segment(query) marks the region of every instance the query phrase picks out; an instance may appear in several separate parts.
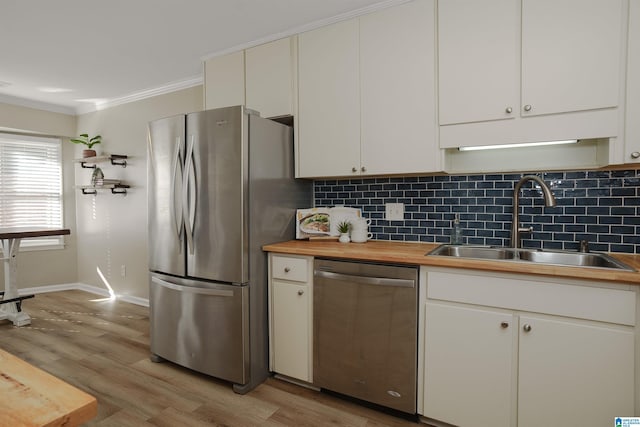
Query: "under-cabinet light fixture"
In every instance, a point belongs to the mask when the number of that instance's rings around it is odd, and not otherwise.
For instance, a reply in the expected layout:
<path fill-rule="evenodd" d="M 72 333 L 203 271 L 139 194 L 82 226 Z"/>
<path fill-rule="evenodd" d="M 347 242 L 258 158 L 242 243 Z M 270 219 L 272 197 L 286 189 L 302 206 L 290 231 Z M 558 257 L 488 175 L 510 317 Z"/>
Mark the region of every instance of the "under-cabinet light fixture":
<path fill-rule="evenodd" d="M 496 145 L 474 146 L 459 147 L 458 150 L 461 151 L 470 151 L 485 150 L 498 149 L 511 148 L 534 147 L 548 145 L 552 145 L 573 144 L 579 141 L 575 139 L 573 140 L 562 140 L 554 141 L 534 142 L 530 143 L 510 144 Z"/>

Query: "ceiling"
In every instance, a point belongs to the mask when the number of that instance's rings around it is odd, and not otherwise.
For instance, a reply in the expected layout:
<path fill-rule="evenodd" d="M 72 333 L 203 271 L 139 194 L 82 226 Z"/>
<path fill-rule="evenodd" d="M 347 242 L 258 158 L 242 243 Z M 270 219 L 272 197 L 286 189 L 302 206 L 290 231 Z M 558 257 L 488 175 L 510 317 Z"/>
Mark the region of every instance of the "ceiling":
<path fill-rule="evenodd" d="M 0 102 L 74 114 L 86 112 L 133 97 L 192 86 L 202 82 L 202 59 L 259 44 L 318 27 L 338 20 L 402 2 L 407 0 L 101 0 L 1 0 L 0 8 Z"/>

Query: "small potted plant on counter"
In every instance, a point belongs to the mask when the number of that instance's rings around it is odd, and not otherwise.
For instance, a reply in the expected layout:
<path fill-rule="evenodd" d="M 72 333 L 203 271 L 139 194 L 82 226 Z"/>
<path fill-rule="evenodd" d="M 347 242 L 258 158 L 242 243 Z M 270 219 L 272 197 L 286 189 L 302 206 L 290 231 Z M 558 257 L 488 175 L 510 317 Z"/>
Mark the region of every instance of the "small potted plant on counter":
<path fill-rule="evenodd" d="M 96 156 L 96 151 L 91 148 L 95 145 L 101 143 L 101 136 L 99 135 L 90 138 L 88 134 L 82 134 L 77 138 L 72 138 L 69 140 L 73 143 L 86 145 L 87 148 L 82 151 L 83 158 L 94 157 Z"/>
<path fill-rule="evenodd" d="M 347 243 L 350 242 L 349 232 L 351 227 L 351 223 L 347 221 L 343 221 L 338 224 L 338 230 L 340 234 L 339 238 L 339 242 L 343 243 Z"/>

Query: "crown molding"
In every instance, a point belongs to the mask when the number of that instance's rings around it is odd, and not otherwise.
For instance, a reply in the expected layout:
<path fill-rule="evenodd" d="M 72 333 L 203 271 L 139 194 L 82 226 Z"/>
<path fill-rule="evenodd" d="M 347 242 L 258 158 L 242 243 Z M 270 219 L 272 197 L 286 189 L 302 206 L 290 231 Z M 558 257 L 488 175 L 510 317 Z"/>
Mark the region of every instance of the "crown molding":
<path fill-rule="evenodd" d="M 27 99 L 4 94 L 0 94 L 0 103 L 40 110 L 70 115 L 75 115 L 77 110 L 73 107 L 71 107 L 34 100 Z"/>
<path fill-rule="evenodd" d="M 273 34 L 228 48 L 213 52 L 200 58 L 204 61 L 216 57 L 250 48 L 284 38 L 296 35 L 322 27 L 353 18 L 378 11 L 384 9 L 413 1 L 414 0 L 388 0 L 330 17 L 292 28 L 282 32 Z"/>
<path fill-rule="evenodd" d="M 75 113 L 79 115 L 101 110 L 128 103 L 138 101 L 156 96 L 161 95 L 196 86 L 203 84 L 203 76 L 195 76 L 187 79 L 176 81 L 157 87 L 144 90 L 120 97 L 108 99 L 107 101 L 96 104 L 89 104 L 85 106 L 80 106 L 75 109 Z"/>

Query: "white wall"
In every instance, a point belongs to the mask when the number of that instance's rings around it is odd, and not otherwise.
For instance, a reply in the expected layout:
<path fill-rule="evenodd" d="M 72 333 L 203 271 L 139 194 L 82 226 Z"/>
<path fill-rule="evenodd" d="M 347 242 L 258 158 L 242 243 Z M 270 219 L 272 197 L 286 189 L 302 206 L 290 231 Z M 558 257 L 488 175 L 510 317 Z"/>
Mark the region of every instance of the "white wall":
<path fill-rule="evenodd" d="M 129 156 L 127 168 L 106 164 L 100 165 L 107 179 L 116 178 L 132 186 L 126 196 L 114 195 L 104 190 L 95 196 L 76 194 L 76 205 L 78 248 L 78 281 L 90 285 L 105 288 L 107 283 L 119 295 L 143 298 L 148 298 L 147 227 L 147 196 L 146 187 L 147 125 L 149 121 L 177 114 L 201 110 L 203 103 L 203 90 L 201 86 L 191 88 L 134 102 L 79 116 L 77 122 L 77 133 L 102 134 L 102 144 L 93 147 L 105 154 L 124 154 Z M 89 184 L 92 170 L 77 166 L 75 175 L 77 184 Z M 122 266 L 126 267 L 126 274 L 122 276 Z M 82 147 L 78 147 L 76 152 L 79 157 Z"/>
<path fill-rule="evenodd" d="M 0 130 L 63 137 L 63 183 L 64 205 L 64 227 L 71 229 L 71 234 L 64 237 L 65 243 L 64 249 L 54 250 L 21 252 L 18 257 L 18 288 L 67 283 L 73 283 L 77 281 L 77 257 L 76 244 L 77 238 L 75 208 L 74 148 L 73 144 L 68 142 L 68 137 L 76 134 L 76 117 L 71 115 L 57 113 L 0 103 Z M 3 277 L 3 266 L 0 264 L 0 277 Z"/>

